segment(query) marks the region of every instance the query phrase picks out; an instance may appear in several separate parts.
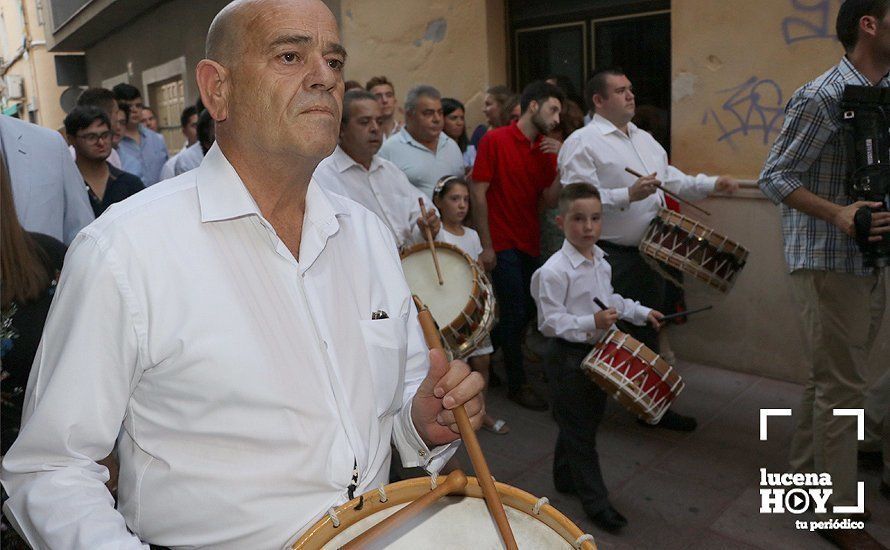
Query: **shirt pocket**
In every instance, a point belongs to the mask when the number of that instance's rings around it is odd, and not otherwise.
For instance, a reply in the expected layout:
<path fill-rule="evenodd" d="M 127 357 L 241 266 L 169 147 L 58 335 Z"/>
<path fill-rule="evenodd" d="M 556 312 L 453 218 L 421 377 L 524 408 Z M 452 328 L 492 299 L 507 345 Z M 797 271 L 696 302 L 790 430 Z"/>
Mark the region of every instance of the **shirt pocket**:
<path fill-rule="evenodd" d="M 407 326 L 401 319 L 360 320 L 361 329 L 367 353 L 367 361 L 373 383 L 374 401 L 378 417 L 392 415 L 401 408 L 404 385 L 404 376 L 407 353 Z"/>

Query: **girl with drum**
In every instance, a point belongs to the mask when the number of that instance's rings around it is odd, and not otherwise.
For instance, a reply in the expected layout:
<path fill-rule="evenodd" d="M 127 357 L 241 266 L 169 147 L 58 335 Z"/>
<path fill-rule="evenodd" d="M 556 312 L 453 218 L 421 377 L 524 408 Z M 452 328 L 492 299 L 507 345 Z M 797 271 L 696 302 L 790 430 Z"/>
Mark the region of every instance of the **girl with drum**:
<path fill-rule="evenodd" d="M 469 185 L 464 179 L 451 175 L 440 178 L 433 192 L 433 202 L 441 214 L 442 230 L 436 239 L 458 247 L 477 260 L 483 249 L 477 231 L 462 225 L 469 212 Z M 489 337 L 486 337 L 480 346 L 468 358 L 469 367 L 483 375 L 487 387 L 489 378 L 490 356 L 494 351 Z M 509 432 L 509 428 L 503 419 L 495 419 L 487 413 L 483 421 L 483 428 L 496 434 L 503 435 Z"/>

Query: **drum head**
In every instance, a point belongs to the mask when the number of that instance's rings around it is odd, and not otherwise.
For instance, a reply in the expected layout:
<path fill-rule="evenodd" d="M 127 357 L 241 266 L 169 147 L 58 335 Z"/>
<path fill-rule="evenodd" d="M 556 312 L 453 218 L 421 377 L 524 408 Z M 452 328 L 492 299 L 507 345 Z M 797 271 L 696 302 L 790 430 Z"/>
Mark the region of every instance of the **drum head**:
<path fill-rule="evenodd" d="M 462 550 L 471 548 L 478 549 L 503 549 L 503 543 L 483 499 L 455 496 L 449 496 L 441 499 L 403 525 L 382 537 L 372 545 L 364 547 L 370 549 L 407 550 L 427 548 Z M 520 548 L 569 549 L 574 547 L 545 524 L 522 512 L 507 507 L 505 511 L 512 530 Z M 408 504 L 404 504 L 380 511 L 347 528 L 322 547 L 326 550 L 335 550 Z"/>
<path fill-rule="evenodd" d="M 428 308 L 439 326 L 445 327 L 459 320 L 462 312 L 472 298 L 474 290 L 474 272 L 465 255 L 450 248 L 437 247 L 437 254 L 445 285 L 439 285 L 431 253 L 428 248 L 421 248 L 404 257 L 401 262 L 411 292 L 417 295 Z"/>

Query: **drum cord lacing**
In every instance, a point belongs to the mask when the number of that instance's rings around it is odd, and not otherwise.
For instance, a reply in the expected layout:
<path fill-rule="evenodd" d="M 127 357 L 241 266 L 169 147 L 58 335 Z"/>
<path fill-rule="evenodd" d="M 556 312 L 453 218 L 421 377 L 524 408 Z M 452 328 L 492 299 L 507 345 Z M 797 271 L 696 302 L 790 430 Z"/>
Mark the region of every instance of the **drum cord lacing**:
<path fill-rule="evenodd" d="M 588 541 L 595 545 L 595 541 L 593 536 L 589 534 L 584 534 L 577 539 L 574 543 L 574 548 L 579 549 L 582 547 L 583 543 Z"/>
<path fill-rule="evenodd" d="M 533 508 L 533 511 L 535 515 L 539 515 L 541 509 L 543 505 L 549 504 L 549 499 L 546 497 L 541 497 L 536 503 Z"/>
<path fill-rule="evenodd" d="M 382 486 L 378 488 L 379 498 L 379 502 L 383 503 L 387 502 L 388 498 L 386 494 L 385 488 L 386 487 Z"/>
<path fill-rule="evenodd" d="M 331 520 L 333 524 L 334 528 L 338 528 L 341 523 L 338 517 L 338 513 L 334 507 L 330 507 L 327 513 Z"/>

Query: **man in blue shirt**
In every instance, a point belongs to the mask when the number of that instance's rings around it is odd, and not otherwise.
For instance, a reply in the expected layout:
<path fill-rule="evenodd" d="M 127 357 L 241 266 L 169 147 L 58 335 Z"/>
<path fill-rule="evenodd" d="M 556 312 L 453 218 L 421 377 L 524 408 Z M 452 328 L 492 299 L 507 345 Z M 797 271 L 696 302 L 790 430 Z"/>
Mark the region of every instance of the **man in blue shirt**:
<path fill-rule="evenodd" d="M 141 94 L 137 88 L 129 84 L 122 83 L 115 86 L 113 90 L 120 106 L 128 112 L 127 122 L 118 149 L 121 158 L 123 170 L 135 175 L 143 182 L 146 187 L 157 183 L 160 179 L 161 170 L 168 157 L 167 147 L 161 135 L 150 130 L 141 124 L 141 115 L 144 105 Z"/>
<path fill-rule="evenodd" d="M 461 176 L 465 173 L 462 154 L 456 142 L 443 133 L 444 121 L 440 94 L 433 86 L 419 85 L 409 91 L 405 102 L 406 116 L 406 126 L 385 141 L 379 152 L 379 156 L 393 163 L 405 173 L 411 183 L 431 199 L 433 189 L 440 178 L 447 175 Z"/>

